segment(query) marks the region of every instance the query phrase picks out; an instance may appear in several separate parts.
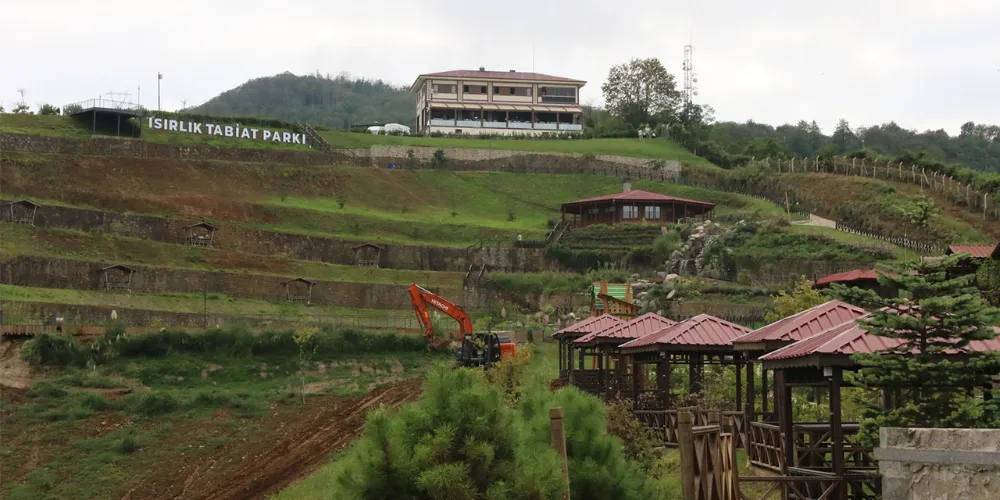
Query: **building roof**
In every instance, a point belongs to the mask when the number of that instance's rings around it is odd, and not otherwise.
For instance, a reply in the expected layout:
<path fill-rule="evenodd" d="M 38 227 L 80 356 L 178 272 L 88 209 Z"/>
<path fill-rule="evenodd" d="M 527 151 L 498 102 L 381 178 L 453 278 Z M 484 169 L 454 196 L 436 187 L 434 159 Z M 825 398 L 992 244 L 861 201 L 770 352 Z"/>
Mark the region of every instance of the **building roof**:
<path fill-rule="evenodd" d="M 662 329 L 651 334 L 626 343 L 620 346 L 623 349 L 659 346 L 665 345 L 684 346 L 731 346 L 734 339 L 750 333 L 750 329 L 707 314 L 700 314 L 676 324 Z"/>
<path fill-rule="evenodd" d="M 860 269 L 841 273 L 831 274 L 818 279 L 815 283 L 817 285 L 824 285 L 834 283 L 843 283 L 864 280 L 873 280 L 877 279 L 878 275 L 877 271 L 868 269 Z"/>
<path fill-rule="evenodd" d="M 812 336 L 776 350 L 761 357 L 760 361 L 771 361 L 792 359 L 815 355 L 852 355 L 858 353 L 875 353 L 886 349 L 900 346 L 905 342 L 900 339 L 878 336 L 870 333 L 859 324 L 855 318 L 834 326 Z M 969 342 L 968 350 L 975 352 L 1000 351 L 1000 339 L 995 338 L 988 340 L 980 340 Z M 994 332 L 1000 332 L 1000 328 L 994 327 Z"/>
<path fill-rule="evenodd" d="M 997 245 L 952 245 L 948 247 L 947 254 L 955 254 L 966 253 L 972 258 L 990 258 Z"/>
<path fill-rule="evenodd" d="M 622 201 L 645 202 L 678 202 L 701 205 L 713 208 L 716 204 L 708 202 L 682 198 L 640 190 L 632 190 L 627 192 L 621 192 L 608 195 L 584 199 L 563 203 L 563 207 L 581 204 L 585 204 L 603 201 Z"/>
<path fill-rule="evenodd" d="M 630 286 L 630 283 L 618 284 L 607 283 L 607 295 L 620 300 L 626 300 L 627 291 Z M 592 296 L 597 297 L 601 288 L 601 282 L 594 282 L 592 288 Z"/>
<path fill-rule="evenodd" d="M 865 309 L 837 300 L 832 300 L 769 324 L 749 334 L 734 340 L 733 344 L 737 349 L 748 344 L 772 341 L 795 342 L 819 333 L 833 326 L 838 325 L 866 314 Z"/>
<path fill-rule="evenodd" d="M 585 84 L 586 82 L 582 80 L 531 72 L 503 71 L 488 71 L 482 68 L 479 70 L 453 70 L 441 72 L 421 74 L 417 78 L 411 87 L 411 91 L 415 90 L 421 81 L 431 78 L 451 79 L 504 80 L 526 82 L 541 82 L 564 83 Z"/>
<path fill-rule="evenodd" d="M 660 316 L 654 313 L 647 313 L 627 322 L 613 326 L 604 330 L 588 334 L 575 340 L 576 343 L 584 344 L 603 339 L 620 339 L 625 340 L 636 339 L 658 331 L 666 327 L 676 324 L 676 322 Z"/>
<path fill-rule="evenodd" d="M 590 317 L 566 327 L 554 333 L 552 337 L 557 337 L 565 334 L 584 335 L 599 332 L 619 324 L 624 323 L 624 321 L 612 315 L 605 314 L 603 315 Z"/>

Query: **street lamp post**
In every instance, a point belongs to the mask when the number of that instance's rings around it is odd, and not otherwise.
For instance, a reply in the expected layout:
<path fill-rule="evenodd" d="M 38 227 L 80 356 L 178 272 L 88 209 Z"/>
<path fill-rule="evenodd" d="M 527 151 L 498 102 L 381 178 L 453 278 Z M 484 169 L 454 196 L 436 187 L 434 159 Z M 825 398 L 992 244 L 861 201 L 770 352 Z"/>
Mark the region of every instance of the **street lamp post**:
<path fill-rule="evenodd" d="M 161 110 L 160 91 L 160 80 L 161 82 L 163 76 L 162 73 L 158 73 L 157 94 L 157 108 L 159 112 Z"/>

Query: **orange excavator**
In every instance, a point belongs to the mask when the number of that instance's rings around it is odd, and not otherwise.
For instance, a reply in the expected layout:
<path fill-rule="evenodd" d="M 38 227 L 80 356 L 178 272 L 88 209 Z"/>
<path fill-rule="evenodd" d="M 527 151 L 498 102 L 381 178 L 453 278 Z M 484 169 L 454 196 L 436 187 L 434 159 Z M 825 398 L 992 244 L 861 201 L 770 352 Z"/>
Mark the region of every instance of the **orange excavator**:
<path fill-rule="evenodd" d="M 446 339 L 435 338 L 428 306 L 432 306 L 456 320 L 459 324 L 460 330 L 459 344 L 456 350 L 456 360 L 463 366 L 472 366 L 489 367 L 494 363 L 514 355 L 516 348 L 514 343 L 508 338 L 502 338 L 493 333 L 474 333 L 471 318 L 461 307 L 411 282 L 409 290 L 413 307 L 419 320 L 424 328 L 424 335 L 433 350 L 440 350 L 451 343 Z"/>

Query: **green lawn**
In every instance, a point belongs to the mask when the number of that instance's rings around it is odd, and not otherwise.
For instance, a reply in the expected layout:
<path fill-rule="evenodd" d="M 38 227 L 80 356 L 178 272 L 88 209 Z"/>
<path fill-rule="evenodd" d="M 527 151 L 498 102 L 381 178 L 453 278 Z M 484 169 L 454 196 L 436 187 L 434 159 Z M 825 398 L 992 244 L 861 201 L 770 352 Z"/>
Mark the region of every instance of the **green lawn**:
<path fill-rule="evenodd" d="M 16 302 L 32 302 L 149 310 L 181 313 L 233 315 L 237 316 L 272 315 L 279 319 L 293 319 L 301 317 L 328 315 L 381 318 L 409 318 L 413 314 L 406 311 L 392 310 L 353 309 L 316 305 L 306 305 L 284 302 L 270 302 L 252 299 L 238 299 L 221 294 L 175 293 L 149 294 L 120 293 L 88 290 L 76 290 L 29 287 L 0 284 L 0 295 L 8 309 L 5 320 L 15 324 Z"/>
<path fill-rule="evenodd" d="M 896 260 L 903 261 L 914 261 L 919 260 L 920 254 L 915 251 L 890 244 L 884 241 L 869 237 L 845 232 L 832 228 L 816 226 L 793 225 L 786 228 L 789 233 L 796 234 L 814 235 L 832 239 L 840 243 L 857 245 L 872 246 L 884 246 L 893 249 Z"/>
<path fill-rule="evenodd" d="M 28 255 L 171 268 L 222 271 L 230 273 L 247 273 L 287 277 L 304 277 L 318 280 L 369 283 L 404 284 L 415 282 L 434 287 L 459 287 L 462 283 L 464 273 L 379 268 L 375 269 L 310 261 L 300 261 L 271 256 L 262 256 L 218 249 L 172 244 L 106 234 L 98 234 L 62 229 L 47 229 L 18 225 L 3 225 L 0 229 L 0 248 L 5 256 Z"/>
<path fill-rule="evenodd" d="M 374 145 L 397 145 L 445 148 L 466 148 L 569 153 L 583 154 L 590 153 L 629 156 L 670 160 L 674 159 L 693 164 L 711 165 L 707 160 L 692 154 L 683 147 L 669 139 L 661 138 L 642 140 L 626 138 L 574 139 L 486 139 L 450 137 L 396 136 L 375 135 L 367 133 L 332 131 L 319 132 L 331 145 L 345 147 L 366 147 Z"/>

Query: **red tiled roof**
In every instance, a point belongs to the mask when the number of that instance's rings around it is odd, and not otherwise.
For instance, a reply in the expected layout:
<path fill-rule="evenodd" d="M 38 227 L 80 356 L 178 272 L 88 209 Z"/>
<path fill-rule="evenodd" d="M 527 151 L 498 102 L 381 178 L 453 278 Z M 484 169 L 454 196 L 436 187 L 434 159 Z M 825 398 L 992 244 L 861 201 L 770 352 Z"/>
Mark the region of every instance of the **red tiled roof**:
<path fill-rule="evenodd" d="M 804 357 L 816 354 L 837 355 L 852 355 L 856 353 L 875 353 L 889 348 L 901 346 L 904 342 L 900 339 L 878 336 L 870 333 L 864 329 L 854 319 L 832 327 L 822 332 L 769 353 L 761 357 L 761 361 L 789 359 Z M 968 350 L 975 352 L 1000 351 L 1000 339 L 995 338 L 988 340 L 980 340 L 969 342 Z M 994 331 L 1000 333 L 1000 328 L 994 327 Z"/>
<path fill-rule="evenodd" d="M 621 192 L 608 195 L 584 199 L 563 203 L 564 206 L 602 201 L 610 201 L 614 200 L 623 201 L 650 202 L 680 202 L 714 207 L 716 204 L 708 202 L 682 198 L 640 190 L 632 190 L 627 192 Z"/>
<path fill-rule="evenodd" d="M 532 72 L 502 71 L 456 70 L 451 70 L 449 71 L 423 74 L 419 75 L 416 81 L 417 82 L 427 78 L 446 78 L 488 80 L 507 80 L 540 82 L 560 82 L 585 84 L 586 81 Z"/>
<path fill-rule="evenodd" d="M 851 271 L 829 275 L 818 279 L 815 284 L 818 285 L 823 285 L 833 283 L 838 283 L 851 282 L 859 280 L 873 279 L 877 279 L 877 272 L 873 270 L 860 269 Z"/>
<path fill-rule="evenodd" d="M 616 317 L 609 314 L 602 314 L 604 315 L 590 317 L 566 327 L 554 333 L 552 337 L 556 337 L 566 333 L 583 335 L 598 332 L 619 324 L 624 323 L 624 321 Z"/>
<path fill-rule="evenodd" d="M 676 322 L 662 317 L 654 313 L 647 313 L 622 324 L 613 326 L 604 330 L 588 334 L 575 340 L 575 343 L 588 343 L 595 340 L 602 339 L 623 339 L 627 340 L 634 339 L 656 332 L 666 327 L 676 324 Z"/>
<path fill-rule="evenodd" d="M 797 341 L 811 336 L 832 327 L 866 314 L 864 309 L 834 299 L 765 326 L 733 341 L 734 345 L 771 341 Z"/>
<path fill-rule="evenodd" d="M 732 345 L 732 340 L 749 333 L 750 329 L 707 314 L 701 314 L 619 346 L 623 348 L 634 348 L 655 345 L 724 346 Z"/>
<path fill-rule="evenodd" d="M 982 245 L 973 246 L 967 245 L 952 245 L 948 247 L 949 253 L 955 254 L 964 253 L 968 254 L 972 258 L 990 258 L 997 245 L 982 246 Z"/>

